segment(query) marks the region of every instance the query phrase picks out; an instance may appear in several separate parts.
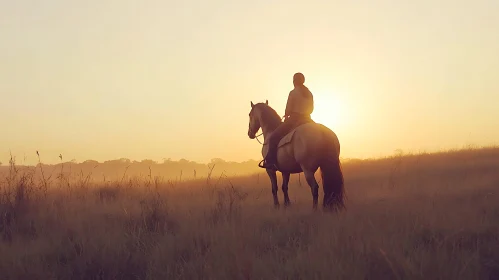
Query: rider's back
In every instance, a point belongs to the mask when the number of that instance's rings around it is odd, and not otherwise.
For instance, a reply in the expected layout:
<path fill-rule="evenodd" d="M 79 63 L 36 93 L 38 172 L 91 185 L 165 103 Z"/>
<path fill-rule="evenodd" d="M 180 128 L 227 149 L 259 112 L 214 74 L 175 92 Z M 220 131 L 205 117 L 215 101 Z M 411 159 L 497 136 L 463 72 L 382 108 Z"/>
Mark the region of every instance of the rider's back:
<path fill-rule="evenodd" d="M 295 87 L 289 94 L 286 109 L 286 114 L 291 114 L 295 113 L 301 115 L 310 115 L 313 111 L 314 107 L 313 100 L 313 96 L 307 87 L 302 85 L 303 86 Z"/>

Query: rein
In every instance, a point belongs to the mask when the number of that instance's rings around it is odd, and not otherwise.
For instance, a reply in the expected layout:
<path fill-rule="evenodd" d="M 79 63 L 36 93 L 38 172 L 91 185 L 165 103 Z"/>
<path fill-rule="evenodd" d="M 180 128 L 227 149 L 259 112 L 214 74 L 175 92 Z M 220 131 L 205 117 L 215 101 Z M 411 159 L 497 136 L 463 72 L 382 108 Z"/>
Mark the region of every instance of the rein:
<path fill-rule="evenodd" d="M 261 145 L 265 145 L 265 144 L 261 142 L 258 138 L 258 137 L 263 135 L 263 132 L 261 133 L 260 134 L 255 136 L 255 138 Z"/>
<path fill-rule="evenodd" d="M 265 145 L 265 144 L 261 142 L 258 138 L 258 137 L 263 135 L 263 132 L 261 133 L 260 134 L 255 136 L 255 138 L 261 145 Z M 285 116 L 281 118 L 281 120 L 285 119 Z"/>

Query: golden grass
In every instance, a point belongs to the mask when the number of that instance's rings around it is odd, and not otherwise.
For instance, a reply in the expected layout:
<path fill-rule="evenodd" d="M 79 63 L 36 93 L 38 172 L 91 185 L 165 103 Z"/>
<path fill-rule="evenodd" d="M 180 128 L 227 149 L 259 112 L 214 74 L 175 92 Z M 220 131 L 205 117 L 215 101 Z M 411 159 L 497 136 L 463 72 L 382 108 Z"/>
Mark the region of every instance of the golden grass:
<path fill-rule="evenodd" d="M 235 178 L 216 178 L 176 183 L 144 178 L 101 185 L 87 181 L 71 182 L 60 178 L 45 189 L 45 183 L 30 180 L 30 175 L 15 170 L 1 183 L 0 214 L 0 279 L 497 279 L 499 275 L 499 156 L 499 148 L 484 148 L 429 154 L 393 157 L 379 160 L 355 161 L 344 164 L 348 209 L 338 215 L 312 211 L 311 191 L 303 181 L 300 186 L 297 175 L 292 176 L 289 193 L 293 204 L 290 208 L 273 209 L 269 179 L 264 174 Z"/>

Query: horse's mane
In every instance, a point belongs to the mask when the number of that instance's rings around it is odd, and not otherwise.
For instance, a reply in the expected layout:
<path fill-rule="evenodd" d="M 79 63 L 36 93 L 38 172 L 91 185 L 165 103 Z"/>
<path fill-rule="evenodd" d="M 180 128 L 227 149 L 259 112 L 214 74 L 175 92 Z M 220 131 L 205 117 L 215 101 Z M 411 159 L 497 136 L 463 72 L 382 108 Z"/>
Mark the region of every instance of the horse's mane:
<path fill-rule="evenodd" d="M 268 125 L 270 129 L 274 129 L 278 127 L 281 122 L 281 119 L 278 113 L 271 107 L 266 104 L 262 103 L 260 107 L 262 108 L 261 113 L 261 117 L 264 122 Z"/>

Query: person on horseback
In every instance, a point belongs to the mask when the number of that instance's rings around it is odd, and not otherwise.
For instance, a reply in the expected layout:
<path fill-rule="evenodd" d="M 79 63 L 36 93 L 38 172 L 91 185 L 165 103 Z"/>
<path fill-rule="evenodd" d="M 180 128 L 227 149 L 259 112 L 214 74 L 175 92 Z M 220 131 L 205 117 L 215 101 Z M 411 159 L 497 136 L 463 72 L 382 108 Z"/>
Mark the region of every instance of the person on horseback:
<path fill-rule="evenodd" d="M 308 88 L 304 85 L 305 79 L 304 75 L 301 73 L 295 73 L 293 79 L 294 89 L 289 94 L 287 101 L 284 118 L 284 122 L 279 125 L 270 135 L 268 139 L 268 146 L 269 144 L 268 152 L 261 167 L 264 168 L 278 170 L 277 163 L 277 151 L 280 140 L 288 133 L 300 125 L 314 121 L 310 118 L 314 108 L 313 96 Z"/>

